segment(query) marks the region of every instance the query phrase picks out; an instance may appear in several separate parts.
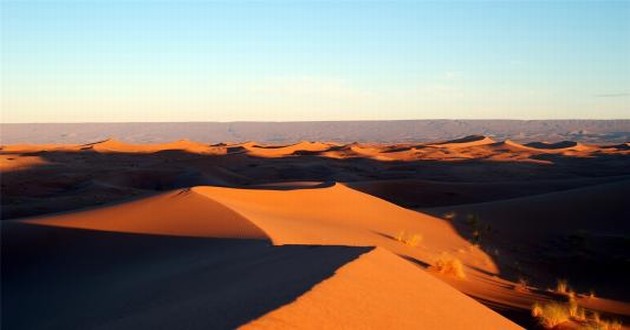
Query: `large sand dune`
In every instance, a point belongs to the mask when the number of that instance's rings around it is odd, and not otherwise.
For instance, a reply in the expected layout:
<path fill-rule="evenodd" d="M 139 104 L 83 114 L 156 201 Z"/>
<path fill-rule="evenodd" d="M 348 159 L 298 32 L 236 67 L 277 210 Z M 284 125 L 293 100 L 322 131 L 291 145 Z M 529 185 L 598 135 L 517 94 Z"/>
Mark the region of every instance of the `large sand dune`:
<path fill-rule="evenodd" d="M 236 328 L 377 328 L 504 329 L 537 326 L 528 311 L 532 303 L 563 298 L 547 290 L 558 277 L 566 277 L 579 294 L 595 288 L 598 298 L 577 297 L 581 306 L 627 321 L 630 315 L 624 272 L 627 262 L 629 152 L 627 148 L 574 143 L 522 145 L 508 140 L 501 142 L 486 136 L 471 136 L 440 143 L 403 143 L 399 144 L 304 142 L 288 145 L 271 145 L 254 142 L 210 144 L 182 140 L 170 143 L 134 144 L 110 139 L 94 143 L 59 145 L 5 145 L 0 150 L 2 176 L 2 328 Z M 438 264 L 447 258 L 460 260 L 464 278 L 439 271 Z M 525 277 L 531 282 L 528 290 L 516 290 L 518 277 Z"/>
<path fill-rule="evenodd" d="M 321 245 L 370 247 L 383 246 L 395 253 L 376 250 L 356 265 L 350 264 L 292 305 L 282 307 L 299 312 L 288 312 L 291 318 L 303 318 L 288 323 L 271 314 L 258 321 L 272 328 L 281 326 L 292 328 L 313 319 L 324 319 L 331 323 L 319 322 L 304 326 L 314 328 L 345 324 L 349 327 L 361 327 L 371 324 L 375 327 L 393 323 L 389 319 L 400 320 L 399 326 L 407 328 L 442 326 L 449 328 L 459 328 L 474 318 L 479 328 L 508 329 L 517 326 L 473 300 L 428 274 L 416 265 L 397 255 L 401 255 L 428 264 L 436 253 L 471 246 L 444 223 L 339 185 L 329 187 L 291 190 L 250 190 L 209 187 L 198 187 L 169 193 L 137 201 L 92 210 L 32 219 L 12 221 L 3 233 L 11 236 L 30 235 L 21 224 L 123 233 L 199 237 L 245 238 L 264 239 L 268 235 L 276 245 Z M 331 309 L 321 307 L 322 302 L 314 302 L 318 307 L 302 303 L 322 294 L 321 290 L 335 290 L 335 286 L 350 281 L 354 286 L 338 292 L 339 297 L 329 296 L 325 299 L 338 299 L 339 308 Z M 422 249 L 411 248 L 394 240 L 393 236 L 402 229 L 427 235 Z M 143 327 L 158 321 L 134 314 L 127 320 L 112 323 L 111 327 L 127 327 L 134 324 Z M 357 310 L 354 299 L 346 299 L 347 296 L 361 297 L 365 308 Z M 116 303 L 99 305 L 105 310 L 122 308 Z M 383 282 L 397 283 L 391 288 L 377 284 Z M 48 321 L 64 323 L 55 316 Z M 457 306 L 458 314 L 451 315 L 453 306 Z M 414 301 L 423 297 L 425 306 Z M 15 244 L 31 244 L 24 239 Z M 151 308 L 158 310 L 165 308 L 159 305 Z M 435 309 L 426 309 L 431 306 L 443 306 Z M 407 297 L 404 292 L 416 292 Z M 170 295 L 161 299 L 176 299 Z M 86 324 L 95 321 L 87 317 Z M 473 260 L 479 256 L 472 255 L 468 260 Z M 8 300 L 18 299 L 10 294 Z M 276 313 L 284 314 L 283 308 Z M 29 267 L 42 267 L 36 264 Z M 178 304 L 177 309 L 185 308 Z"/>

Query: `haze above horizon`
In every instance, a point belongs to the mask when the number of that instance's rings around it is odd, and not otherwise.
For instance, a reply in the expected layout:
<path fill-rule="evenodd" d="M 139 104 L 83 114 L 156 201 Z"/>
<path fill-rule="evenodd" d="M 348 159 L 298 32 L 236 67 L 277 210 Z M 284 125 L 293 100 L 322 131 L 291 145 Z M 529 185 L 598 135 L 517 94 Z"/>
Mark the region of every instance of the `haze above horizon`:
<path fill-rule="evenodd" d="M 339 3 L 278 1 L 256 2 L 190 2 L 108 1 L 3 1 L 1 5 L 2 123 L 56 122 L 309 121 L 431 119 L 630 119 L 630 1 L 531 2 L 473 1 L 460 2 L 352 1 Z"/>

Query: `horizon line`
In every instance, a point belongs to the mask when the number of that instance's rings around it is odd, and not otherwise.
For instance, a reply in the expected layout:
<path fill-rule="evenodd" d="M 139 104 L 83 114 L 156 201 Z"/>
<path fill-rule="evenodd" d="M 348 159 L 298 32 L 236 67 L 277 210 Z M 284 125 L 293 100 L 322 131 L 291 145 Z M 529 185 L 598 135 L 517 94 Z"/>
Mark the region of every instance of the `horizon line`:
<path fill-rule="evenodd" d="M 172 123 L 219 123 L 223 124 L 240 123 L 311 123 L 334 122 L 381 122 L 426 121 L 521 121 L 525 122 L 532 121 L 630 121 L 630 118 L 569 118 L 537 119 L 483 118 L 468 119 L 460 118 L 437 118 L 435 119 L 367 119 L 345 120 L 295 120 L 283 121 L 247 120 L 225 121 L 92 121 L 70 122 L 0 122 L 0 125 L 25 124 L 149 124 Z"/>

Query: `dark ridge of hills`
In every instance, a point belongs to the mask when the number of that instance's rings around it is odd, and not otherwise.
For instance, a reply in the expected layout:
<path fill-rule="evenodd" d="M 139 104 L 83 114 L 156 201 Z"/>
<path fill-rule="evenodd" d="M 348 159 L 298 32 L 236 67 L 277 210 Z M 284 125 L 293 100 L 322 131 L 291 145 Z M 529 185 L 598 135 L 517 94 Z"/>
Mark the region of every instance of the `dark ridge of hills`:
<path fill-rule="evenodd" d="M 565 141 L 579 141 L 583 143 L 608 144 L 624 143 L 630 141 L 630 120 L 622 120 L 409 120 L 387 121 L 339 121 L 297 122 L 186 122 L 142 123 L 34 123 L 13 124 L 7 123 L 0 124 L 0 144 L 35 143 L 86 143 L 115 137 L 121 141 L 133 143 L 155 143 L 186 139 L 210 143 L 246 141 L 251 140 L 263 143 L 294 143 L 302 141 L 373 142 L 388 143 L 444 141 L 471 135 L 483 135 L 499 141 L 509 139 L 522 143 L 545 141 L 551 143 Z"/>

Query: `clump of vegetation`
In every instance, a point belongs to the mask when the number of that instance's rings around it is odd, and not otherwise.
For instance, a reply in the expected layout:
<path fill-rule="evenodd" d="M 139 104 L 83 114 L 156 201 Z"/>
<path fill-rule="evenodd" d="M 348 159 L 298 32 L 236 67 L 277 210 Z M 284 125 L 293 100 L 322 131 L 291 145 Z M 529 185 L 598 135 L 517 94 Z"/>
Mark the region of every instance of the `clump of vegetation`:
<path fill-rule="evenodd" d="M 608 329 L 613 330 L 621 330 L 623 325 L 621 321 L 617 320 L 613 320 L 608 323 Z"/>
<path fill-rule="evenodd" d="M 617 330 L 622 328 L 622 323 L 617 320 L 603 320 L 598 312 L 591 311 L 588 318 L 585 309 L 578 305 L 577 301 L 571 298 L 567 304 L 555 302 L 546 303 L 542 304 L 537 302 L 532 307 L 531 313 L 545 329 L 552 329 L 565 322 L 572 320 L 580 325 L 579 329 Z"/>
<path fill-rule="evenodd" d="M 442 253 L 438 258 L 435 263 L 434 267 L 438 273 L 453 276 L 462 279 L 466 277 L 463 267 L 462 262 L 457 258 L 452 256 L 447 253 Z"/>
<path fill-rule="evenodd" d="M 574 298 L 573 298 L 569 300 L 569 304 L 568 308 L 570 317 L 578 321 L 584 321 L 586 318 L 586 314 L 584 308 L 580 307 L 577 302 Z"/>
<path fill-rule="evenodd" d="M 423 239 L 423 236 L 419 234 L 407 234 L 404 230 L 400 232 L 399 232 L 395 239 L 400 242 L 411 247 L 416 247 L 420 244 Z"/>
<path fill-rule="evenodd" d="M 538 319 L 538 320 L 542 326 L 548 329 L 552 329 L 558 325 L 568 321 L 570 316 L 567 307 L 563 304 L 552 302 L 551 303 L 543 304 L 535 303 L 532 307 L 532 316 Z"/>
<path fill-rule="evenodd" d="M 594 312 L 591 314 L 591 318 L 582 323 L 582 326 L 578 329 L 583 330 L 591 330 L 589 329 L 596 330 L 618 330 L 622 329 L 623 324 L 618 320 L 604 320 L 600 318 L 599 313 Z"/>
<path fill-rule="evenodd" d="M 557 282 L 555 290 L 556 293 L 568 296 L 570 298 L 574 298 L 575 296 L 575 292 L 571 290 L 568 284 L 568 281 L 564 279 L 558 279 Z"/>
<path fill-rule="evenodd" d="M 590 317 L 590 321 L 591 321 L 595 323 L 600 323 L 601 321 L 600 314 L 598 312 L 592 311 Z"/>

